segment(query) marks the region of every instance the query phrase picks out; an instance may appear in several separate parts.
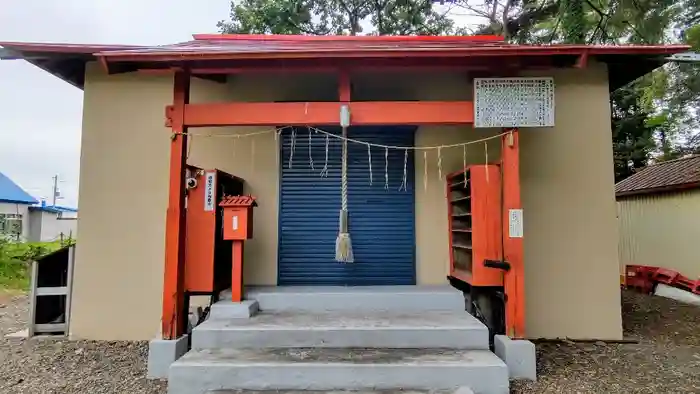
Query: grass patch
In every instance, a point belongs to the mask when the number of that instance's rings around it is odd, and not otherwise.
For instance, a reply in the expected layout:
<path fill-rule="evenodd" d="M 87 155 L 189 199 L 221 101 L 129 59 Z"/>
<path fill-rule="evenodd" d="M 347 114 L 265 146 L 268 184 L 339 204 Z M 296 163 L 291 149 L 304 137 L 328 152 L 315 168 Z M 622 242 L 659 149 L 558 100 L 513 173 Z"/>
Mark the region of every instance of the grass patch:
<path fill-rule="evenodd" d="M 45 255 L 53 252 L 61 248 L 61 244 L 59 241 L 53 242 L 17 242 L 0 239 L 0 289 L 11 290 L 20 290 L 24 291 L 28 290 L 30 283 L 30 275 L 31 261 L 35 260 Z"/>

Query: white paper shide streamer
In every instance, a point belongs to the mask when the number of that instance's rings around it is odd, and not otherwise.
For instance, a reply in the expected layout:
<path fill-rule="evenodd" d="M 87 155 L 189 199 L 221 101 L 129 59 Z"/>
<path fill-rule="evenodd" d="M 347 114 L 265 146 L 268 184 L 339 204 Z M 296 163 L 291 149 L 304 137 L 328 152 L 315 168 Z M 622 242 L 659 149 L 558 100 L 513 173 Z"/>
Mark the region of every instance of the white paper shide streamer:
<path fill-rule="evenodd" d="M 512 141 L 512 130 L 493 136 L 467 142 L 434 146 L 397 146 L 380 144 L 349 138 L 347 127 L 342 127 L 342 134 L 336 134 L 314 127 L 308 126 L 308 158 L 310 171 L 315 172 L 316 164 L 313 159 L 313 142 L 314 134 L 321 135 L 325 138 L 324 144 L 325 150 L 324 163 L 319 175 L 324 178 L 329 175 L 329 162 L 330 140 L 335 139 L 340 140 L 342 147 L 340 183 L 341 183 L 341 207 L 339 215 L 339 228 L 336 240 L 336 250 L 335 257 L 338 262 L 349 263 L 355 262 L 348 225 L 348 187 L 349 143 L 357 144 L 366 146 L 370 186 L 373 185 L 374 172 L 372 156 L 372 148 L 384 149 L 384 189 L 389 191 L 389 149 L 403 151 L 403 172 L 398 191 L 408 191 L 408 158 L 409 152 L 423 151 L 423 185 L 426 193 L 428 189 L 429 173 L 428 151 L 436 151 L 437 175 L 439 180 L 443 181 L 443 149 L 456 148 L 462 147 L 462 160 L 463 168 L 467 168 L 467 146 L 473 144 L 484 143 L 485 163 L 489 163 L 488 141 L 506 136 Z M 271 133 L 276 143 L 285 129 L 290 128 L 291 132 L 289 146 L 288 168 L 292 169 L 297 145 L 297 128 L 287 126 L 269 130 L 257 131 L 245 134 L 203 134 L 181 133 L 191 136 L 218 138 L 223 137 L 233 138 L 232 149 L 232 155 L 236 156 L 237 140 Z M 251 138 L 251 148 L 250 164 L 251 172 L 255 170 L 256 140 Z M 464 171 L 464 186 L 468 184 L 468 174 Z M 278 153 L 274 159 L 280 164 L 283 159 Z M 489 172 L 486 168 L 486 180 L 489 181 Z M 187 149 L 191 150 L 192 138 Z"/>
<path fill-rule="evenodd" d="M 407 168 L 408 150 L 404 150 L 404 156 L 403 173 L 402 182 L 399 188 L 399 191 L 407 191 Z"/>

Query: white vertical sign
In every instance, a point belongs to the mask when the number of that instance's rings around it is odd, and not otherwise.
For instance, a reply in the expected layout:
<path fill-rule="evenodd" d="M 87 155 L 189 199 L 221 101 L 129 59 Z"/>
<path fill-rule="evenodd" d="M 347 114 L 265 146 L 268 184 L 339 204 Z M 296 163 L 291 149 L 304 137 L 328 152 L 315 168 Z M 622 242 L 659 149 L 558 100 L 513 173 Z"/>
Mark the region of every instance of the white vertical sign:
<path fill-rule="evenodd" d="M 509 209 L 509 237 L 514 238 L 523 238 L 523 209 Z"/>
<path fill-rule="evenodd" d="M 216 172 L 207 172 L 205 175 L 205 192 L 204 211 L 213 211 L 215 207 L 215 198 L 214 193 L 216 176 Z"/>
<path fill-rule="evenodd" d="M 235 231 L 237 231 L 239 227 L 238 220 L 238 216 L 233 216 L 232 221 L 232 229 Z"/>

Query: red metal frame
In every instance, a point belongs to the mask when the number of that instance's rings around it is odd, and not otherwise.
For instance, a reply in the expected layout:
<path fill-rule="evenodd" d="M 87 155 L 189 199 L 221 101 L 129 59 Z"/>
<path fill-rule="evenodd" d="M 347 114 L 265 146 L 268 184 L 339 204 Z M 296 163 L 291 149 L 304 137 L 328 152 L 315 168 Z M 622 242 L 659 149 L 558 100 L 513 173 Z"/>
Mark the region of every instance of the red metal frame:
<path fill-rule="evenodd" d="M 644 293 L 651 293 L 656 285 L 660 283 L 687 291 L 695 294 L 700 295 L 700 279 L 693 280 L 674 270 L 651 266 L 626 265 L 622 286 L 628 289 L 632 289 Z"/>
<path fill-rule="evenodd" d="M 184 123 L 184 109 L 189 101 L 190 85 L 190 75 L 183 71 L 175 73 L 171 124 L 172 134 L 171 138 L 169 184 L 169 199 L 166 220 L 165 258 L 164 271 L 162 323 L 162 334 L 164 339 L 172 339 L 180 337 L 185 331 L 184 288 L 185 243 L 186 225 L 185 196 L 185 172 L 186 166 L 187 128 Z"/>
<path fill-rule="evenodd" d="M 187 127 L 241 125 L 338 124 L 341 104 L 347 103 L 351 108 L 352 124 L 446 124 L 471 123 L 473 119 L 473 103 L 464 101 L 450 102 L 351 102 L 351 78 L 347 70 L 339 70 L 339 102 L 282 103 L 228 103 L 188 104 L 190 74 L 182 70 L 175 70 L 174 104 L 166 108 L 167 123 L 172 129 L 169 208 L 166 225 L 166 256 L 163 301 L 163 338 L 176 338 L 184 333 L 184 296 L 183 292 L 184 242 L 184 179 L 186 136 Z M 503 234 L 503 258 L 511 264 L 511 269 L 505 276 L 505 289 L 509 300 L 506 305 L 506 332 L 513 337 L 524 337 L 524 301 L 522 240 L 509 237 Z M 518 150 L 518 131 L 514 130 L 502 139 L 503 229 L 508 228 L 508 209 L 520 209 L 520 195 Z M 242 256 L 242 246 L 233 245 L 234 256 L 233 279 L 241 284 L 235 292 L 234 299 L 242 299 L 242 270 L 241 266 Z"/>
<path fill-rule="evenodd" d="M 511 237 L 509 233 L 509 211 L 513 209 L 522 209 L 520 191 L 519 158 L 519 131 L 514 129 L 502 137 L 501 150 L 503 191 L 503 244 L 504 260 L 510 264 L 510 268 L 505 275 L 505 292 L 507 297 L 506 308 L 506 334 L 511 337 L 521 338 L 525 337 L 525 303 L 524 280 L 524 261 L 523 238 Z"/>

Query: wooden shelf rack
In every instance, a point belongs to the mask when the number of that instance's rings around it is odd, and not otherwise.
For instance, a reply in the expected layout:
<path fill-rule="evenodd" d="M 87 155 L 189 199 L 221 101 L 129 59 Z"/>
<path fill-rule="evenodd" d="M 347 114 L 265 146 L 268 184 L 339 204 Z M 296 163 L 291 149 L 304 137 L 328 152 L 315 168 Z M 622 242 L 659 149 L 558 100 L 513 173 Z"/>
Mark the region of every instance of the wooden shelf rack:
<path fill-rule="evenodd" d="M 450 275 L 473 286 L 503 286 L 503 271 L 484 266 L 484 260 L 502 260 L 501 189 L 501 178 L 499 165 L 485 164 L 483 165 L 470 165 L 459 171 L 448 175 L 446 179 L 446 190 L 448 213 L 450 260 Z"/>

